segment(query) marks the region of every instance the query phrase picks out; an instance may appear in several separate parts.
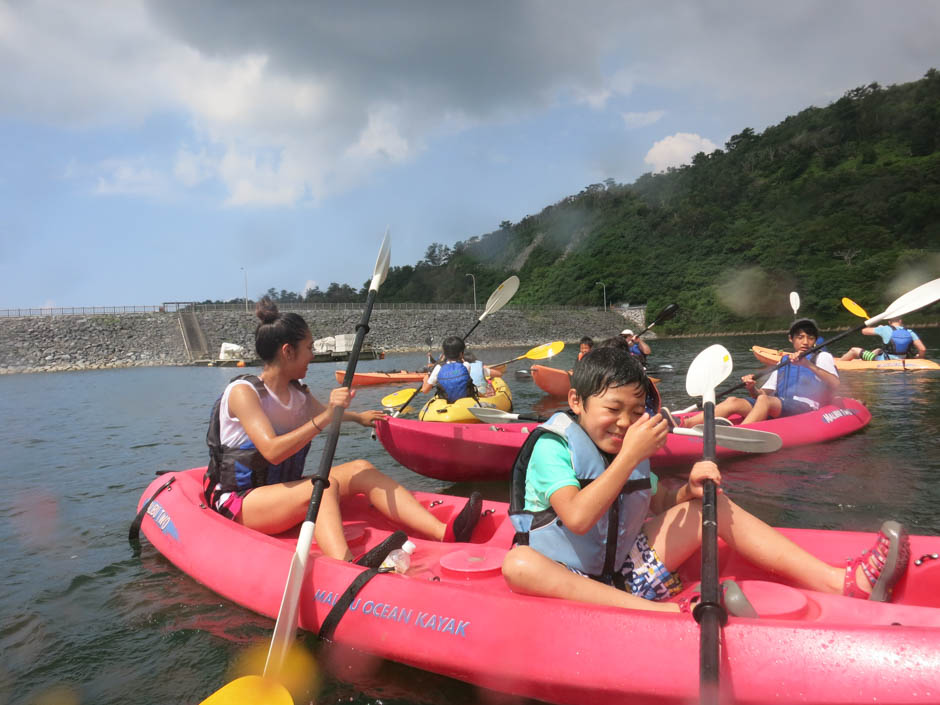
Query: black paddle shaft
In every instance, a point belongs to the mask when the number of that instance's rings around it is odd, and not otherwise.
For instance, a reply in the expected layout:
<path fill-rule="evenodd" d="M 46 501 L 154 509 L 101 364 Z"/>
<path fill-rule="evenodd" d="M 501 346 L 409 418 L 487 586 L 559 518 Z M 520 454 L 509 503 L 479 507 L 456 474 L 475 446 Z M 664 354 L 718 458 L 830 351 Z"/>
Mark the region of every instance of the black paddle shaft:
<path fill-rule="evenodd" d="M 651 324 L 635 336 L 638 338 L 641 336 L 657 324 L 663 321 L 672 319 L 675 315 L 679 308 L 678 304 L 672 303 L 667 306 Z"/>
<path fill-rule="evenodd" d="M 727 621 L 727 614 L 720 600 L 717 546 L 718 536 L 717 513 L 717 490 L 713 481 L 707 480 L 704 486 L 704 494 L 702 506 L 702 536 L 701 599 L 694 611 L 694 616 L 700 624 L 700 690 L 701 702 L 710 705 L 718 703 L 719 661 L 719 630 Z M 705 403 L 705 417 L 703 437 L 703 459 L 714 462 L 716 458 L 716 445 L 714 403 L 710 401 Z"/>
<path fill-rule="evenodd" d="M 333 410 L 333 415 L 328 429 L 329 433 L 317 472 L 312 479 L 313 485 L 313 490 L 305 521 L 315 522 L 318 514 L 320 503 L 324 489 L 329 485 L 329 475 L 334 457 L 339 435 L 344 409 L 338 407 Z M 351 386 L 364 338 L 369 330 L 369 322 L 377 291 L 376 289 L 370 289 L 361 319 L 356 328 L 357 333 L 352 350 L 350 354 L 342 386 L 349 388 Z"/>

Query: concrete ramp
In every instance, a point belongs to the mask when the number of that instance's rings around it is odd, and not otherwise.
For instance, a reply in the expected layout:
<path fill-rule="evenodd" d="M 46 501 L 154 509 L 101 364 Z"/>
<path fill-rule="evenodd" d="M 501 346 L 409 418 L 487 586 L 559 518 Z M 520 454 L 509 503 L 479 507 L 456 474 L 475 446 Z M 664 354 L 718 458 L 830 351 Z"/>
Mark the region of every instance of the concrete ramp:
<path fill-rule="evenodd" d="M 191 362 L 209 359 L 209 354 L 208 345 L 204 334 L 196 316 L 194 310 L 179 310 L 178 317 L 181 331 L 185 347 Z"/>

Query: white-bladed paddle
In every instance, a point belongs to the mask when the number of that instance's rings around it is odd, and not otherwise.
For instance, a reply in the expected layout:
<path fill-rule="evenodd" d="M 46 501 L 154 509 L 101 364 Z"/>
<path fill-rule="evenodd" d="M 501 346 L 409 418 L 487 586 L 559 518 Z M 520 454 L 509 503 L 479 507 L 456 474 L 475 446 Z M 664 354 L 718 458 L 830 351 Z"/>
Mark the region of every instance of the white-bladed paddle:
<path fill-rule="evenodd" d="M 717 491 L 714 482 L 706 479 L 702 504 L 702 537 L 701 600 L 694 610 L 695 617 L 700 624 L 700 698 L 702 703 L 714 705 L 718 704 L 719 684 L 719 630 L 728 618 L 720 600 L 718 579 L 717 530 Z M 702 398 L 705 419 L 704 426 L 703 460 L 716 461 L 715 388 L 728 377 L 732 370 L 731 354 L 722 346 L 716 344 L 705 349 L 694 359 L 687 372 L 686 387 L 689 395 Z"/>
<path fill-rule="evenodd" d="M 513 275 L 500 284 L 492 293 L 487 301 L 485 309 L 471 329 L 462 337 L 465 341 L 479 324 L 489 315 L 499 310 L 509 302 L 519 288 L 520 281 L 518 277 Z M 382 399 L 382 407 L 391 408 L 398 407 L 391 416 L 396 417 L 400 415 L 409 402 L 421 389 L 422 385 L 420 383 L 416 388 L 403 390 L 397 395 L 390 395 Z M 386 399 L 394 402 L 387 404 Z"/>
<path fill-rule="evenodd" d="M 722 426 L 716 428 L 717 445 L 732 450 L 751 453 L 765 453 L 774 452 L 782 447 L 782 440 L 777 434 L 755 429 Z M 468 409 L 476 418 L 485 423 L 507 423 L 517 421 L 530 421 L 542 423 L 548 418 L 532 414 L 508 412 L 493 408 L 474 406 Z M 703 425 L 698 425 L 692 428 L 673 427 L 670 432 L 674 434 L 699 438 L 704 438 Z"/>
<path fill-rule="evenodd" d="M 940 299 L 940 278 L 925 283 L 906 293 L 894 301 L 881 313 L 866 320 L 861 324 L 853 328 L 838 334 L 805 352 L 802 357 L 806 357 L 839 340 L 866 327 L 870 327 L 883 320 L 902 317 L 907 314 L 925 307 Z M 772 368 L 761 374 L 761 379 L 791 362 L 788 357 Z M 746 386 L 743 382 L 718 393 L 719 398 Z"/>
<path fill-rule="evenodd" d="M 794 316 L 797 316 L 800 306 L 800 295 L 795 291 L 791 291 L 789 297 L 790 305 L 793 311 Z"/>
<path fill-rule="evenodd" d="M 297 629 L 297 609 L 315 528 L 315 524 L 323 491 L 327 483 L 336 448 L 343 415 L 343 408 L 335 408 L 329 428 L 329 433 L 318 470 L 313 479 L 313 489 L 307 515 L 301 527 L 296 548 L 291 563 L 282 600 L 265 666 L 265 675 L 275 677 L 284 661 Z M 348 388 L 351 384 L 377 292 L 388 272 L 390 257 L 389 235 L 386 231 L 376 262 L 365 306 L 348 363 L 343 385 Z"/>

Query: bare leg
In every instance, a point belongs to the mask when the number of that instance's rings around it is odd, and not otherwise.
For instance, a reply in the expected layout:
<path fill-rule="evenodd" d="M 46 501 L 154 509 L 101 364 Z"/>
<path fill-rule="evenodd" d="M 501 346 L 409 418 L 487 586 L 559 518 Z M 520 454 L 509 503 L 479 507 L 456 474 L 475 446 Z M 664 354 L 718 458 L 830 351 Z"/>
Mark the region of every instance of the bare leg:
<path fill-rule="evenodd" d="M 386 517 L 421 535 L 442 541 L 447 526 L 427 510 L 403 487 L 379 471 L 369 461 L 357 460 L 331 468 L 330 485 L 323 493 L 315 526 L 315 540 L 325 555 L 342 560 L 351 560 L 353 556 L 344 537 L 339 506 L 341 498 L 359 493 L 365 494 L 373 506 Z M 310 500 L 313 486 L 309 478 L 256 488 L 246 496 L 236 521 L 248 527 L 269 534 L 278 534 L 304 521 Z"/>
<path fill-rule="evenodd" d="M 856 359 L 860 357 L 863 349 L 860 347 L 852 347 L 838 359 L 845 360 L 851 360 Z"/>
<path fill-rule="evenodd" d="M 745 417 L 752 409 L 750 403 L 745 399 L 741 397 L 729 397 L 715 406 L 715 415 L 726 418 L 733 414 L 738 414 Z M 683 426 L 689 428 L 704 422 L 704 413 L 701 412 L 684 419 Z"/>
<path fill-rule="evenodd" d="M 742 424 L 747 424 L 762 421 L 768 418 L 777 418 L 782 411 L 782 403 L 779 398 L 761 393 L 757 398 L 754 405 L 744 417 Z"/>
<path fill-rule="evenodd" d="M 775 529 L 732 502 L 723 494 L 719 494 L 717 507 L 719 534 L 732 548 L 757 567 L 790 580 L 806 588 L 829 593 L 842 594 L 845 569 L 827 564 L 801 548 Z M 701 546 L 701 502 L 697 500 L 680 504 L 653 518 L 643 526 L 652 546 L 670 571 L 674 571 Z M 858 570 L 856 577 L 859 587 L 869 593 L 871 586 Z"/>
<path fill-rule="evenodd" d="M 285 483 L 280 483 L 256 488 L 246 496 L 236 521 L 250 528 L 269 534 L 281 533 L 300 523 L 305 519 L 312 493 L 313 485 L 309 478 Z M 321 550 L 328 556 L 343 560 L 352 560 L 352 555 L 343 535 L 337 488 L 332 484 L 323 492 L 315 524 L 314 537 Z"/>
<path fill-rule="evenodd" d="M 676 603 L 650 601 L 572 572 L 561 564 L 546 557 L 528 546 L 515 546 L 505 557 L 502 568 L 503 574 L 510 588 L 518 593 L 560 598 L 596 604 L 627 608 L 677 612 L 679 608 Z"/>
<path fill-rule="evenodd" d="M 330 477 L 332 483 L 338 486 L 340 499 L 359 493 L 366 495 L 372 505 L 386 517 L 421 535 L 438 540 L 442 540 L 446 530 L 446 525 L 429 512 L 409 491 L 389 477 L 383 474 L 366 460 L 357 460 L 332 468 Z"/>

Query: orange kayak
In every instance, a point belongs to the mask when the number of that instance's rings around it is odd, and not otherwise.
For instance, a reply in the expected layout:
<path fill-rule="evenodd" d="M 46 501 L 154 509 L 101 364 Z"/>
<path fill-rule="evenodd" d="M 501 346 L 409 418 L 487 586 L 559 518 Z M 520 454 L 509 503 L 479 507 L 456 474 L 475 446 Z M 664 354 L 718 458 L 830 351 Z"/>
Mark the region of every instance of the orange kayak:
<path fill-rule="evenodd" d="M 540 365 L 533 365 L 530 370 L 532 379 L 540 389 L 541 389 L 547 394 L 557 397 L 566 397 L 570 388 L 570 376 L 568 371 Z M 650 377 L 650 380 L 657 384 L 660 380 L 658 378 Z"/>
<path fill-rule="evenodd" d="M 356 372 L 353 377 L 352 386 L 360 386 L 390 384 L 419 382 L 423 380 L 425 376 L 425 372 L 416 372 L 400 371 L 398 372 Z M 338 383 L 342 384 L 345 374 L 345 370 L 335 370 L 336 379 Z"/>
<path fill-rule="evenodd" d="M 538 365 L 533 365 L 530 370 L 532 379 L 540 389 L 551 396 L 562 397 L 566 397 L 570 388 L 570 376 L 567 371 L 555 368 Z"/>
<path fill-rule="evenodd" d="M 850 360 L 841 360 L 836 356 L 835 363 L 837 370 L 866 370 L 870 369 L 904 371 L 933 370 L 940 370 L 940 364 L 928 359 L 921 358 L 865 361 L 860 359 Z M 759 361 L 765 364 L 772 365 L 778 364 L 786 352 L 758 346 L 752 346 L 752 352 Z"/>

